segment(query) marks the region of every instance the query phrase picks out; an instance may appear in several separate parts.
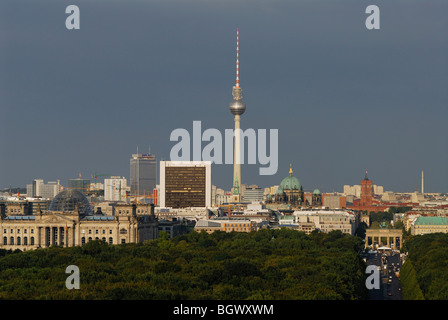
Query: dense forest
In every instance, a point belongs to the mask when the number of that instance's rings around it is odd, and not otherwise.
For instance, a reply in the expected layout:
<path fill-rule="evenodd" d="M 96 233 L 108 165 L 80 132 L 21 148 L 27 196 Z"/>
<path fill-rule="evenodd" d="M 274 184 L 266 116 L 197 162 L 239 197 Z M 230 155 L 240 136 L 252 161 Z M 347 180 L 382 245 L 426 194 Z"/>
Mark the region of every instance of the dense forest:
<path fill-rule="evenodd" d="M 165 299 L 192 300 L 279 299 L 283 300 L 304 299 L 368 299 L 368 293 L 365 287 L 365 264 L 357 253 L 363 248 L 360 238 L 339 232 L 306 234 L 292 230 L 283 229 L 279 230 L 262 230 L 250 233 L 235 233 L 215 232 L 211 234 L 194 232 L 170 239 L 165 235 L 158 239 L 139 244 L 109 245 L 100 241 L 94 241 L 82 246 L 69 248 L 54 247 L 23 252 L 0 251 L 0 299 L 89 299 L 136 299 L 161 300 Z M 64 272 L 69 265 L 78 265 L 80 273 L 80 289 L 66 289 L 65 282 L 69 275 Z"/>
<path fill-rule="evenodd" d="M 434 300 L 448 300 L 448 234 L 434 233 L 409 237 L 405 243 L 406 250 L 408 251 L 408 257 L 400 272 L 400 278 L 403 288 L 403 298 L 407 300 L 421 299 Z"/>

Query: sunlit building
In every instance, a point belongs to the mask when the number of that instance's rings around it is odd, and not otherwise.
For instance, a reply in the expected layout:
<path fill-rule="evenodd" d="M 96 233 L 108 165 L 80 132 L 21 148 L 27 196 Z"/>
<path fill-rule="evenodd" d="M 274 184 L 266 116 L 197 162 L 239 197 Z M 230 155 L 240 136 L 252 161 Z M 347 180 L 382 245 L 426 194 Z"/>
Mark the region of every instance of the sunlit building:
<path fill-rule="evenodd" d="M 0 249 L 18 249 L 22 251 L 53 246 L 69 247 L 81 245 L 93 240 L 101 240 L 109 244 L 136 243 L 157 238 L 158 232 L 157 219 L 154 215 L 154 211 L 146 208 L 141 214 L 135 204 L 122 205 L 114 211 L 113 215 L 94 214 L 87 199 L 79 190 L 65 190 L 56 196 L 51 203 L 49 210 L 39 210 L 35 215 L 24 215 L 5 213 L 0 216 L 0 228 L 2 235 L 0 242 Z"/>
<path fill-rule="evenodd" d="M 211 194 L 212 190 L 211 183 L 211 161 L 160 161 L 160 207 L 180 208 L 195 207 L 211 207 Z"/>

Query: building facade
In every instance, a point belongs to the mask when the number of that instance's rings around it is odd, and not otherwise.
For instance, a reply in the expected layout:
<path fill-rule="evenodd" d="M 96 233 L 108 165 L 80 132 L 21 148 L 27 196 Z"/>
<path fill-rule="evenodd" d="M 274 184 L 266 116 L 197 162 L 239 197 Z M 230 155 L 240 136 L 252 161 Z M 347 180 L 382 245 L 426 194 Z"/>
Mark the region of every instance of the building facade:
<path fill-rule="evenodd" d="M 59 180 L 55 181 L 51 181 L 46 184 L 45 185 L 44 180 L 40 179 L 35 179 L 32 184 L 27 184 L 27 197 L 32 198 L 36 198 L 38 197 L 46 199 L 51 199 L 55 197 L 62 189 L 62 187 Z"/>
<path fill-rule="evenodd" d="M 367 175 L 367 171 L 365 177 L 361 182 L 361 191 L 360 202 L 360 206 L 367 207 L 372 205 L 373 201 L 373 192 L 372 181 L 368 179 Z"/>
<path fill-rule="evenodd" d="M 195 207 L 211 207 L 211 194 L 212 190 L 211 183 L 211 161 L 160 161 L 160 207 L 180 208 Z"/>
<path fill-rule="evenodd" d="M 292 166 L 290 166 L 289 175 L 283 179 L 277 189 L 277 192 L 273 195 L 267 196 L 266 203 L 273 204 L 286 204 L 294 207 L 298 207 L 304 204 L 305 199 L 304 194 L 303 187 L 299 181 L 293 174 Z"/>
<path fill-rule="evenodd" d="M 130 189 L 131 195 L 142 196 L 148 195 L 152 195 L 156 187 L 157 181 L 157 164 L 156 160 L 155 155 L 149 153 L 147 154 L 141 154 L 137 152 L 136 154 L 133 154 L 130 160 Z"/>
<path fill-rule="evenodd" d="M 296 218 L 296 222 L 309 230 L 316 230 L 327 233 L 336 230 L 349 234 L 354 235 L 359 224 L 358 219 L 355 213 L 347 210 L 300 210 L 292 212 Z M 314 227 L 311 225 L 314 224 Z"/>
<path fill-rule="evenodd" d="M 78 198 L 74 202 L 74 210 L 69 211 L 65 210 L 39 210 L 36 215 L 3 214 L 0 219 L 0 228 L 2 235 L 0 242 L 0 249 L 18 249 L 23 251 L 54 246 L 69 247 L 82 245 L 93 240 L 101 240 L 110 244 L 136 243 L 157 238 L 158 232 L 157 219 L 154 215 L 154 211 L 147 207 L 139 209 L 136 204 L 129 204 L 117 206 L 113 216 L 90 214 L 91 210 L 87 210 L 79 200 L 83 198 Z M 63 194 L 56 203 L 51 203 L 50 208 L 63 209 L 69 206 L 66 204 L 72 202 L 68 194 Z M 61 198 L 65 195 L 66 199 Z"/>
<path fill-rule="evenodd" d="M 262 202 L 264 199 L 264 190 L 261 188 L 253 187 L 249 187 L 244 190 L 243 201 L 248 202 Z"/>
<path fill-rule="evenodd" d="M 448 217 L 436 216 L 418 216 L 413 222 L 410 228 L 412 235 L 420 235 L 432 233 L 448 233 Z"/>
<path fill-rule="evenodd" d="M 238 232 L 251 232 L 257 230 L 258 223 L 254 221 L 249 219 L 239 218 L 234 218 L 230 219 L 220 219 L 200 220 L 195 224 L 194 230 L 199 232 L 203 230 L 209 233 L 216 231 L 233 232 L 231 231 Z"/>

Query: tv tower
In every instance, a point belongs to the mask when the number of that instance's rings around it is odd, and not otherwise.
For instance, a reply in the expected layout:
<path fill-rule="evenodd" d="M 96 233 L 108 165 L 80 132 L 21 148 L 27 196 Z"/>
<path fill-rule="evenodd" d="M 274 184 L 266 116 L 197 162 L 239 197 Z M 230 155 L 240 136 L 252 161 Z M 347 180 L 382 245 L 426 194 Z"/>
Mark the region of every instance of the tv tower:
<path fill-rule="evenodd" d="M 229 107 L 231 112 L 234 116 L 235 127 L 234 142 L 234 162 L 233 187 L 233 194 L 238 196 L 240 192 L 241 182 L 241 168 L 240 137 L 240 116 L 246 111 L 246 106 L 242 99 L 242 90 L 239 85 L 239 30 L 237 27 L 237 35 L 236 58 L 236 83 L 232 90 L 233 99 Z"/>

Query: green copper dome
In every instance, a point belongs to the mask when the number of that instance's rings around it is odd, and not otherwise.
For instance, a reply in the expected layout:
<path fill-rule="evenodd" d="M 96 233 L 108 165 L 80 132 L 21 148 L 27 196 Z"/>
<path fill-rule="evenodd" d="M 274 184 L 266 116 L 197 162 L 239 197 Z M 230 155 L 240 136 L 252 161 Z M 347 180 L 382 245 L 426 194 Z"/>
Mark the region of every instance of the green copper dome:
<path fill-rule="evenodd" d="M 283 179 L 279 187 L 279 190 L 281 187 L 282 191 L 284 190 L 291 190 L 295 189 L 300 190 L 302 186 L 297 178 L 293 176 L 293 172 L 291 167 L 290 169 L 289 174 L 289 176 Z"/>
<path fill-rule="evenodd" d="M 320 195 L 321 194 L 320 190 L 316 188 L 313 192 L 314 195 Z"/>

